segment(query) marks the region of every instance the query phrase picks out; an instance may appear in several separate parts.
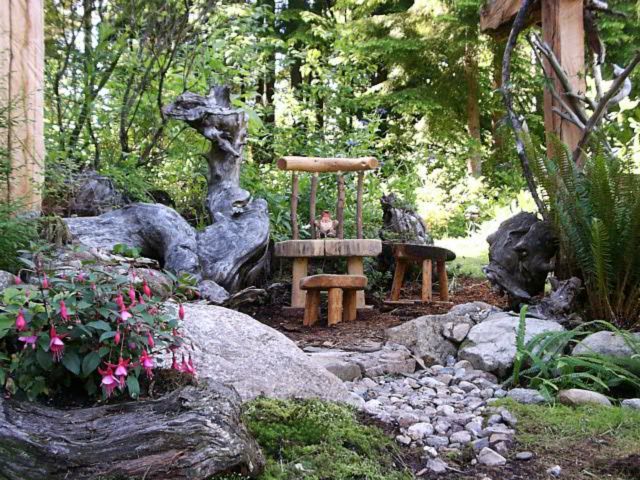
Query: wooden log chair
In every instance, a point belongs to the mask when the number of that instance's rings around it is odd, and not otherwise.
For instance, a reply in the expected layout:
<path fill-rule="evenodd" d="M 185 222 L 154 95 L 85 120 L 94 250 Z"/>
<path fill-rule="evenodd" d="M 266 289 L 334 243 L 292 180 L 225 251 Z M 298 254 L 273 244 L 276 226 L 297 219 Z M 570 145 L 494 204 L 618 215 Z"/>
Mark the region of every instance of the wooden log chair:
<path fill-rule="evenodd" d="M 330 325 L 340 321 L 336 313 L 338 307 L 342 308 L 342 300 L 338 301 L 338 295 L 343 295 L 348 306 L 349 319 L 356 318 L 352 305 L 354 296 L 357 309 L 367 308 L 365 302 L 364 287 L 351 287 L 349 282 L 363 282 L 355 277 L 364 277 L 364 257 L 379 255 L 383 247 L 379 239 L 363 239 L 363 195 L 365 171 L 377 168 L 379 163 L 375 157 L 340 158 L 286 156 L 279 159 L 277 163 L 279 170 L 291 171 L 292 181 L 290 212 L 292 239 L 275 244 L 275 256 L 293 259 L 291 308 L 305 308 L 305 325 L 317 321 L 317 308 L 320 290 L 329 290 L 330 303 L 335 311 L 330 310 Z M 322 218 L 316 223 L 316 204 L 320 173 L 336 173 L 337 199 L 334 221 L 327 212 L 323 212 Z M 345 172 L 353 172 L 357 173 L 355 239 L 345 239 L 344 229 L 345 191 Z M 299 172 L 311 173 L 311 181 L 309 201 L 309 215 L 310 239 L 300 239 L 300 230 L 298 218 L 299 188 Z M 347 258 L 347 273 L 342 280 L 338 280 L 339 275 L 308 277 L 308 265 L 311 258 Z M 303 281 L 308 283 L 310 278 L 317 278 L 314 282 L 326 282 L 325 286 L 302 288 Z M 344 287 L 331 287 L 331 282 L 337 282 Z"/>
<path fill-rule="evenodd" d="M 422 267 L 422 282 L 421 301 L 426 302 L 432 302 L 432 279 L 433 263 L 435 262 L 437 269 L 439 288 L 439 300 L 443 302 L 449 302 L 448 285 L 448 278 L 446 268 L 446 262 L 454 260 L 456 257 L 455 253 L 445 248 L 425 245 L 405 244 L 394 244 L 392 248 L 396 264 L 390 298 L 391 302 L 399 302 L 401 291 L 405 275 L 411 263 L 415 263 Z"/>
<path fill-rule="evenodd" d="M 367 285 L 367 277 L 360 275 L 344 275 L 320 274 L 302 278 L 300 282 L 300 288 L 307 292 L 303 322 L 303 326 L 311 326 L 318 321 L 320 308 L 320 295 L 325 289 L 328 293 L 328 325 L 332 326 L 342 321 L 352 321 L 357 319 L 357 292 L 365 289 Z"/>

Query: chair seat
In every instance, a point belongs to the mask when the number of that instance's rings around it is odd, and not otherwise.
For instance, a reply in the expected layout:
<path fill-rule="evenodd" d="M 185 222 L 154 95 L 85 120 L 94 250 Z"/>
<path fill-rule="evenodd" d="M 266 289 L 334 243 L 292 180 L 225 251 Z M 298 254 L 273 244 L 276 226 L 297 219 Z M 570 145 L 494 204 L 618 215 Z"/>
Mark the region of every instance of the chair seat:
<path fill-rule="evenodd" d="M 345 290 L 361 290 L 367 287 L 367 276 L 359 275 L 318 274 L 320 275 L 306 276 L 300 280 L 300 289 L 305 290 L 339 288 Z"/>

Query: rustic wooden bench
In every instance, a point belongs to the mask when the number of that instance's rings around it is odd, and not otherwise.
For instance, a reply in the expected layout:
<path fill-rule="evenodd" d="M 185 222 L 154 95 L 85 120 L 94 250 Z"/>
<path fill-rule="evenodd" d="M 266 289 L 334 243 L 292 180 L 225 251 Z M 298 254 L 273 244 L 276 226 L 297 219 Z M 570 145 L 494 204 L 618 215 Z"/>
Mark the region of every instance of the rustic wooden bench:
<path fill-rule="evenodd" d="M 422 267 L 422 285 L 421 300 L 424 302 L 432 302 L 432 274 L 433 262 L 436 262 L 439 285 L 439 294 L 440 300 L 445 302 L 449 300 L 448 293 L 448 280 L 445 263 L 456 258 L 456 254 L 446 248 L 425 245 L 409 244 L 399 244 L 392 244 L 392 250 L 396 263 L 391 294 L 391 301 L 396 302 L 399 300 L 402 287 L 407 269 L 411 263 L 416 263 Z"/>
<path fill-rule="evenodd" d="M 320 293 L 324 290 L 328 291 L 328 325 L 332 326 L 342 321 L 351 321 L 356 319 L 357 313 L 357 292 L 367 287 L 367 278 L 362 275 L 346 275 L 320 274 L 305 277 L 300 280 L 300 289 L 307 292 L 304 313 L 303 325 L 310 326 L 317 322 L 319 316 L 320 302 Z"/>

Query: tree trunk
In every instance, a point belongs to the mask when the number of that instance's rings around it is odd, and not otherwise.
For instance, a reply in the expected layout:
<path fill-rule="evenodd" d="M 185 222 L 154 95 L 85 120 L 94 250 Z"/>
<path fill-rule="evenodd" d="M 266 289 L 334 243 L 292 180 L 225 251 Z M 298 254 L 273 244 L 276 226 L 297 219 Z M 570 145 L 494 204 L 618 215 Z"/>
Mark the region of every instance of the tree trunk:
<path fill-rule="evenodd" d="M 475 57 L 475 50 L 468 48 L 465 58 L 465 76 L 467 84 L 467 127 L 469 136 L 474 141 L 468 155 L 467 164 L 468 173 L 472 176 L 477 178 L 481 175 L 482 157 L 480 149 L 481 140 L 480 123 L 480 112 L 479 99 L 480 91 L 478 79 L 478 66 Z"/>
<path fill-rule="evenodd" d="M 132 402 L 82 409 L 60 410 L 33 403 L 21 402 L 0 396 L 0 477 L 10 480 L 47 480 L 111 478 L 178 479 L 205 479 L 217 473 L 236 471 L 253 477 L 259 474 L 265 462 L 258 447 L 240 421 L 241 401 L 236 391 L 222 385 L 205 383 L 198 387 L 186 386 L 157 400 Z"/>

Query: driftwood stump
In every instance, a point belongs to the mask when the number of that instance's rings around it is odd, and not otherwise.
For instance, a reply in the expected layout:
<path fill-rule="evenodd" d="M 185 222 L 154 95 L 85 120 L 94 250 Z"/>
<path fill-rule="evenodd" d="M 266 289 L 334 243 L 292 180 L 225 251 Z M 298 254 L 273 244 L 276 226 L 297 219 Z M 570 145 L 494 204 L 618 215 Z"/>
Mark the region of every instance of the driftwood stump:
<path fill-rule="evenodd" d="M 533 213 L 521 212 L 502 223 L 497 231 L 487 238 L 489 245 L 489 263 L 484 269 L 485 274 L 494 287 L 500 292 L 508 295 L 512 307 L 517 309 L 520 303 L 530 303 L 533 297 L 543 293 L 547 276 L 554 268 L 554 260 L 558 247 L 558 240 L 551 226 L 546 222 L 539 220 Z"/>
<path fill-rule="evenodd" d="M 189 272 L 200 280 L 212 281 L 232 293 L 244 287 L 256 284 L 268 269 L 269 216 L 266 202 L 261 199 L 252 199 L 250 193 L 240 187 L 239 182 L 242 153 L 247 133 L 247 116 L 243 111 L 231 107 L 228 87 L 214 87 L 207 97 L 186 92 L 163 110 L 166 116 L 185 121 L 211 142 L 211 148 L 206 156 L 208 163 L 208 191 L 206 204 L 212 223 L 203 232 L 197 232 L 173 209 L 157 204 L 136 204 L 96 217 L 66 219 L 70 231 L 80 243 L 94 247 L 110 248 L 119 243 L 140 248 L 144 255 L 159 260 L 164 267 L 175 272 Z"/>
<path fill-rule="evenodd" d="M 259 448 L 240 421 L 240 397 L 233 389 L 217 384 L 205 384 L 199 387 L 186 386 L 157 400 L 133 402 L 82 409 L 62 410 L 47 407 L 37 404 L 8 400 L 0 396 L 0 477 L 12 480 L 45 480 L 113 478 L 178 479 L 205 479 L 217 473 L 233 471 L 256 477 L 265 463 Z"/>

